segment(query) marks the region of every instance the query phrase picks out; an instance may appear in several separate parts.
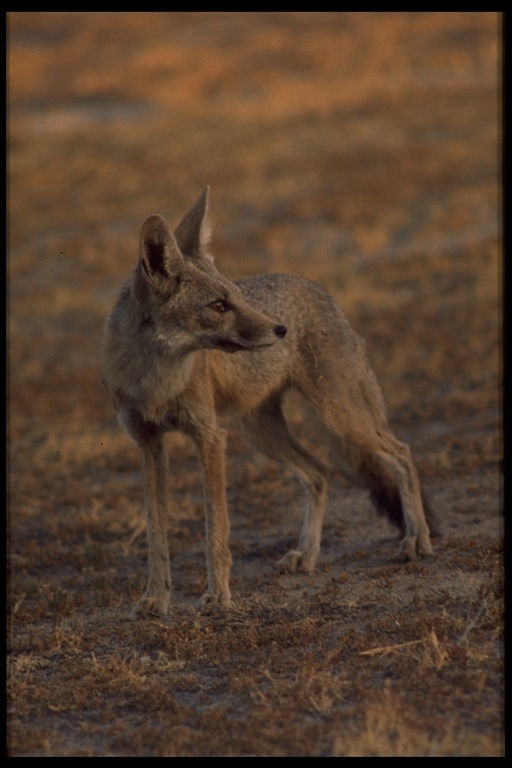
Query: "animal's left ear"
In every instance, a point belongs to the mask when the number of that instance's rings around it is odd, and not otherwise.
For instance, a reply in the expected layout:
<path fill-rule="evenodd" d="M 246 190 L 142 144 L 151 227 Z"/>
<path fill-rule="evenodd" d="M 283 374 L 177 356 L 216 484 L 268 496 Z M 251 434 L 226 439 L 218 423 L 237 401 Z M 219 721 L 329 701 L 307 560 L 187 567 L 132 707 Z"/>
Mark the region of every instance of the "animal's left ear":
<path fill-rule="evenodd" d="M 209 254 L 208 250 L 211 234 L 208 211 L 209 205 L 209 187 L 207 186 L 193 207 L 185 216 L 175 231 L 174 235 L 179 248 L 181 252 L 185 257 L 196 258 L 205 257 L 213 261 L 213 257 Z"/>

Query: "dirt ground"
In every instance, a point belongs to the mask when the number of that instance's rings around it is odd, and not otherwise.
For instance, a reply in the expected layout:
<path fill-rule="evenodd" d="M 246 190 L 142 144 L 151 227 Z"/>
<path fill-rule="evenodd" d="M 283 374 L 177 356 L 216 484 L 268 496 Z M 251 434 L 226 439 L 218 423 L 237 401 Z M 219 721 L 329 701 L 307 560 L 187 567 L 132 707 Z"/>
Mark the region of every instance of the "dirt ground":
<path fill-rule="evenodd" d="M 501 344 L 500 121 L 500 17 L 494 12 L 333 13 L 299 12 L 48 13 L 10 12 L 8 16 L 8 335 L 8 657 L 7 748 L 8 756 L 407 756 L 498 756 L 504 753 Z M 396 534 L 372 511 L 367 493 L 333 476 L 319 566 L 313 575 L 279 575 L 274 564 L 298 537 L 304 499 L 293 476 L 230 434 L 228 475 L 235 612 L 203 616 L 195 609 L 205 578 L 202 491 L 194 445 L 181 435 L 169 435 L 174 610 L 168 620 L 131 621 L 130 609 L 145 587 L 146 547 L 137 449 L 119 428 L 97 372 L 97 341 L 118 289 L 136 262 L 140 227 L 150 213 L 159 212 L 175 224 L 210 183 L 214 251 L 218 267 L 231 278 L 270 271 L 304 275 L 328 287 L 362 337 L 382 387 L 395 433 L 412 447 L 423 482 L 445 530 L 431 559 L 401 564 Z M 321 438 L 307 432 L 297 402 L 288 407 L 295 432 L 321 453 Z"/>

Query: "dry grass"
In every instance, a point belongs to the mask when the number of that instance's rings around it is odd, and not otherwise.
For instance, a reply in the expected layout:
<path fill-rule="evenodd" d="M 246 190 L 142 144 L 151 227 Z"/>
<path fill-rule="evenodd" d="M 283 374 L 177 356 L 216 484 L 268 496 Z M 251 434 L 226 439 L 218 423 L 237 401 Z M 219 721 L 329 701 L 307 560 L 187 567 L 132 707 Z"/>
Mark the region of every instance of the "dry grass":
<path fill-rule="evenodd" d="M 9 261 L 8 756 L 306 756 L 499 756 L 504 752 L 503 683 L 503 574 L 501 498 L 500 245 L 498 193 L 498 16 L 494 13 L 9 13 Z M 373 517 L 365 494 L 334 477 L 319 568 L 311 577 L 277 575 L 273 565 L 295 540 L 301 517 L 301 492 L 289 473 L 256 455 L 236 436 L 230 437 L 228 475 L 232 518 L 233 590 L 238 609 L 227 615 L 199 615 L 194 608 L 204 585 L 202 493 L 194 446 L 180 435 L 170 437 L 174 609 L 169 621 L 130 622 L 130 607 L 144 589 L 146 550 L 137 452 L 118 427 L 96 375 L 96 346 L 105 316 L 134 261 L 140 224 L 154 210 L 176 221 L 207 182 L 212 186 L 215 251 L 220 268 L 232 277 L 271 270 L 303 274 L 329 287 L 366 341 L 398 435 L 410 443 L 445 531 L 432 560 L 403 566 L 387 525 Z M 322 450 L 292 401 L 289 409 L 298 433 Z"/>

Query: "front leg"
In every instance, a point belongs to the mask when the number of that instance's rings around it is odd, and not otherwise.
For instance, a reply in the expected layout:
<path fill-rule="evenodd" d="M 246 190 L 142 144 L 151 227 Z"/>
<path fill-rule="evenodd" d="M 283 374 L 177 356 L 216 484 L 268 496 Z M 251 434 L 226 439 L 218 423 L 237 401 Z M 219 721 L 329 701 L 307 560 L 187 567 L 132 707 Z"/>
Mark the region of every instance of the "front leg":
<path fill-rule="evenodd" d="M 204 478 L 206 539 L 207 591 L 201 598 L 200 608 L 207 609 L 214 605 L 226 608 L 232 607 L 229 581 L 232 560 L 228 545 L 230 527 L 227 509 L 225 483 L 225 453 L 226 431 L 216 427 L 196 436 L 202 462 Z"/>
<path fill-rule="evenodd" d="M 133 617 L 143 617 L 151 615 L 168 615 L 171 589 L 170 562 L 168 543 L 168 474 L 167 457 L 164 444 L 165 432 L 155 425 L 144 421 L 136 411 L 122 413 L 121 421 L 129 433 L 136 441 L 141 452 L 141 464 L 143 480 L 144 503 L 147 526 L 148 556 L 148 576 L 145 596 L 137 603 L 133 611 Z"/>
<path fill-rule="evenodd" d="M 168 496 L 167 489 L 168 475 L 167 458 L 164 445 L 164 433 L 159 433 L 150 443 L 142 448 L 142 466 L 147 527 L 148 553 L 148 578 L 145 596 L 136 604 L 134 611 L 135 616 L 160 615 L 166 616 L 169 612 L 171 587 L 170 560 L 168 542 Z"/>

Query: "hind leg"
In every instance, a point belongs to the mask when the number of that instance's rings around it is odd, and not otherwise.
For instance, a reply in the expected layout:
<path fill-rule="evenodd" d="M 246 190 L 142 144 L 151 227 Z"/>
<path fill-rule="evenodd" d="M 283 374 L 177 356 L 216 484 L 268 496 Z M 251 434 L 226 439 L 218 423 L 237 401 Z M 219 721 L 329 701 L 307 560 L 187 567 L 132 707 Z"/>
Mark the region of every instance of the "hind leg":
<path fill-rule="evenodd" d="M 381 460 L 396 481 L 399 491 L 402 507 L 404 527 L 404 537 L 401 543 L 401 549 L 406 560 L 413 560 L 418 555 L 430 555 L 432 551 L 428 526 L 425 518 L 418 475 L 414 465 L 409 447 L 395 439 L 392 435 L 388 434 L 385 439 L 382 439 L 383 446 L 376 454 L 376 458 Z"/>
<path fill-rule="evenodd" d="M 297 570 L 307 573 L 313 572 L 320 549 L 327 492 L 327 470 L 324 465 L 302 447 L 289 431 L 278 400 L 267 403 L 249 415 L 244 417 L 239 423 L 240 430 L 255 447 L 270 458 L 285 463 L 290 466 L 306 488 L 307 496 L 306 511 L 302 530 L 298 544 L 298 548 L 287 553 L 278 563 L 282 571 L 293 572 Z"/>
<path fill-rule="evenodd" d="M 408 446 L 400 442 L 383 426 L 371 429 L 367 421 L 364 432 L 345 428 L 343 437 L 337 436 L 340 451 L 358 475 L 365 479 L 370 487 L 372 499 L 376 505 L 378 511 L 386 515 L 392 524 L 397 525 L 402 532 L 401 551 L 406 560 L 413 560 L 419 555 L 428 555 L 432 553 L 429 530 L 425 515 L 419 478 Z"/>
<path fill-rule="evenodd" d="M 389 520 L 400 528 L 404 535 L 401 545 L 401 549 L 405 558 L 412 561 L 417 555 L 429 555 L 432 551 L 429 530 L 425 515 L 419 478 L 408 446 L 398 441 L 392 434 L 388 426 L 380 393 L 373 375 L 368 371 L 366 381 L 360 381 L 359 397 L 349 396 L 346 391 L 336 397 L 331 394 L 336 391 L 333 385 L 330 389 L 331 397 L 318 398 L 319 389 L 305 393 L 333 438 L 340 458 L 345 467 L 368 483 L 379 510 L 388 516 Z"/>

